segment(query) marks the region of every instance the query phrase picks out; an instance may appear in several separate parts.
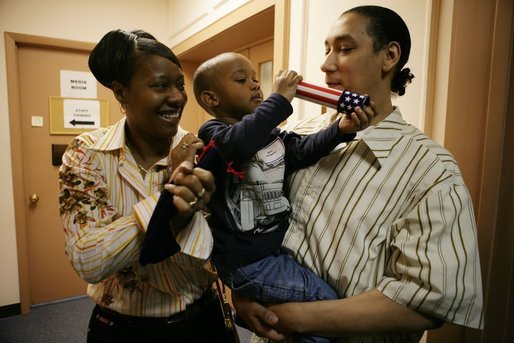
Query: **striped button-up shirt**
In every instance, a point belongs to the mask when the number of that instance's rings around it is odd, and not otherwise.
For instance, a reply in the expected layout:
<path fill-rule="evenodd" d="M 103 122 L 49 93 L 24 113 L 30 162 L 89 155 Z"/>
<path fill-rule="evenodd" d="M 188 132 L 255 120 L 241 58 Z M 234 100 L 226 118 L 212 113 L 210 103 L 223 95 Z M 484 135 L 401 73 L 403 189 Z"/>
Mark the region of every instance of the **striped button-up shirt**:
<path fill-rule="evenodd" d="M 212 250 L 212 235 L 202 213 L 197 213 L 186 228 L 176 238 L 181 248 L 180 252 L 162 262 L 141 267 L 138 260 L 146 229 L 162 189 L 167 168 L 171 161 L 166 157 L 155 164 L 143 178 L 136 163 L 125 142 L 125 117 L 115 125 L 80 135 L 71 143 L 63 156 L 63 163 L 60 170 L 60 211 L 64 227 L 66 253 L 78 275 L 89 283 L 88 294 L 96 303 L 122 313 L 137 316 L 168 316 L 181 311 L 190 303 L 199 298 L 215 279 L 215 275 L 208 267 L 207 261 Z M 187 132 L 180 128 L 172 141 L 171 148 L 175 147 Z"/>
<path fill-rule="evenodd" d="M 356 139 L 346 146 L 340 146 L 314 166 L 296 172 L 288 181 L 289 198 L 292 208 L 290 227 L 283 244 L 301 263 L 311 268 L 337 290 L 341 298 L 353 296 L 375 288 L 397 303 L 452 323 L 478 328 L 483 327 L 482 302 L 482 288 L 475 221 L 471 199 L 454 157 L 419 130 L 405 122 L 397 108 L 385 120 L 359 133 Z M 329 125 L 338 115 L 316 116 L 285 128 L 304 134 L 316 131 Z M 384 341 L 391 342 L 418 341 L 422 333 L 391 336 L 353 337 L 350 342 Z"/>

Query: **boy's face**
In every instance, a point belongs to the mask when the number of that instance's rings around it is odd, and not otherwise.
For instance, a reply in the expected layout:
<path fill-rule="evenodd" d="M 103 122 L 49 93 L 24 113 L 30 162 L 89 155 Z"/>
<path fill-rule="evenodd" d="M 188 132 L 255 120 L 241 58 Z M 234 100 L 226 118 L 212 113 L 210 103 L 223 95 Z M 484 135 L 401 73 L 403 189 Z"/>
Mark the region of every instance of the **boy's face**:
<path fill-rule="evenodd" d="M 238 121 L 244 116 L 254 111 L 257 106 L 263 101 L 263 95 L 256 77 L 256 73 L 251 62 L 244 56 L 235 54 L 224 61 L 220 67 L 220 76 L 218 80 L 216 93 L 219 100 L 219 104 L 216 109 L 217 116 L 234 119 Z"/>

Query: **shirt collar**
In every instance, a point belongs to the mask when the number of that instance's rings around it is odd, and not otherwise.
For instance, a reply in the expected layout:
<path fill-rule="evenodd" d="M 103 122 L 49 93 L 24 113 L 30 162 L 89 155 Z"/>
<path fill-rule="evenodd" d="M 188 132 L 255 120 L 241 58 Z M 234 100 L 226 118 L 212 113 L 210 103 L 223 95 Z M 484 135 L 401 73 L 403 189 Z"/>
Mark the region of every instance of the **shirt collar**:
<path fill-rule="evenodd" d="M 124 117 L 113 125 L 106 128 L 106 133 L 91 146 L 92 149 L 100 151 L 110 151 L 124 148 L 125 142 L 125 129 L 126 117 Z M 176 135 L 172 138 L 172 142 L 170 148 L 171 149 L 175 148 L 179 143 L 182 139 L 188 132 L 183 129 L 179 125 Z M 158 164 L 162 164 L 166 159 L 163 158 Z"/>
<path fill-rule="evenodd" d="M 381 165 L 388 157 L 395 145 L 402 136 L 402 132 L 408 124 L 404 120 L 401 115 L 400 110 L 395 106 L 393 112 L 377 124 L 369 127 L 357 133 L 356 140 L 360 140 L 368 146 Z"/>
<path fill-rule="evenodd" d="M 120 149 L 124 146 L 125 140 L 125 127 L 126 117 L 124 117 L 113 125 L 106 128 L 107 132 L 91 146 L 92 149 L 100 151 L 110 151 Z"/>

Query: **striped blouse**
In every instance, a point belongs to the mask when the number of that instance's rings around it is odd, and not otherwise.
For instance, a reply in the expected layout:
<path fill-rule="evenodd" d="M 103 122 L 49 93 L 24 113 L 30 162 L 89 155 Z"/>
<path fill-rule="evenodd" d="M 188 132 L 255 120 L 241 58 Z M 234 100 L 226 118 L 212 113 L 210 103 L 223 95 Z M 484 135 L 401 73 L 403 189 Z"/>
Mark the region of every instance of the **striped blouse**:
<path fill-rule="evenodd" d="M 314 166 L 296 172 L 289 180 L 287 186 L 292 209 L 290 227 L 283 244 L 301 263 L 311 268 L 336 289 L 341 297 L 349 297 L 375 288 L 394 301 L 415 310 L 441 319 L 447 322 L 478 328 L 483 327 L 482 288 L 475 221 L 471 199 L 454 157 L 419 130 L 405 122 L 397 107 L 392 114 L 378 124 L 359 133 L 356 139 L 346 146 L 340 146 Z M 338 114 L 313 117 L 285 128 L 300 133 L 311 133 L 329 125 Z M 407 335 L 368 337 L 352 337 L 351 342 L 389 342 L 418 341 L 422 333 Z"/>
<path fill-rule="evenodd" d="M 125 117 L 113 126 L 82 134 L 71 143 L 63 156 L 63 163 L 60 170 L 60 212 L 64 227 L 66 253 L 77 273 L 88 282 L 88 294 L 96 303 L 122 313 L 137 316 L 168 316 L 185 309 L 186 305 L 199 298 L 215 279 L 215 275 L 208 267 L 207 262 L 212 250 L 212 237 L 208 225 L 200 212 L 195 215 L 188 226 L 176 237 L 182 251 L 159 263 L 141 266 L 138 261 L 141 246 L 147 226 L 160 194 L 169 160 L 164 158 L 158 162 L 142 177 L 135 161 L 125 143 Z M 180 127 L 172 142 L 173 149 L 187 133 Z"/>

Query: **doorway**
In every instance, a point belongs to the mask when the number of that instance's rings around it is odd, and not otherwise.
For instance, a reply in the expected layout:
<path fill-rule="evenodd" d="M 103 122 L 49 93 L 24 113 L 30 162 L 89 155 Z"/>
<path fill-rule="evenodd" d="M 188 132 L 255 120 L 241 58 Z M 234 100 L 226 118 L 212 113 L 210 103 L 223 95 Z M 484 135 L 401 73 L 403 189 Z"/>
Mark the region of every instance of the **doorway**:
<path fill-rule="evenodd" d="M 87 61 L 94 44 L 85 43 L 10 33 L 6 33 L 6 42 L 10 122 L 13 170 L 13 183 L 15 198 L 15 212 L 20 284 L 20 296 L 22 313 L 27 314 L 32 305 L 53 302 L 86 294 L 87 283 L 77 276 L 64 252 L 64 236 L 58 208 L 58 174 L 62 150 L 73 138 L 76 134 L 50 134 L 50 97 L 60 97 L 60 70 L 89 72 Z M 122 118 L 117 103 L 111 91 L 97 84 L 97 99 L 107 100 L 109 104 L 109 125 Z"/>

